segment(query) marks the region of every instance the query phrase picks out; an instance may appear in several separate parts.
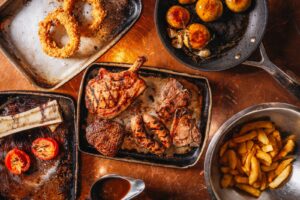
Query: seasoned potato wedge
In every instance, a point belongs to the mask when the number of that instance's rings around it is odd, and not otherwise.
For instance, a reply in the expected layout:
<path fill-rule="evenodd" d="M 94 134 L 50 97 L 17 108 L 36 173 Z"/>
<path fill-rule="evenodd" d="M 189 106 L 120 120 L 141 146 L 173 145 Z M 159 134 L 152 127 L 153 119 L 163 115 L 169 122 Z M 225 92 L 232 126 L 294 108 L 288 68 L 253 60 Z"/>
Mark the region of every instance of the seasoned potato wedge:
<path fill-rule="evenodd" d="M 220 157 L 219 161 L 221 165 L 220 170 L 223 175 L 220 183 L 223 188 L 226 188 L 234 186 L 246 192 L 255 197 L 259 197 L 262 191 L 266 190 L 268 188 L 274 189 L 280 186 L 288 177 L 291 173 L 292 169 L 292 163 L 296 157 L 290 154 L 294 151 L 296 144 L 296 135 L 291 135 L 283 140 L 279 130 L 277 130 L 273 122 L 265 121 L 259 121 L 244 125 L 240 131 L 235 134 L 222 145 L 219 152 Z"/>
<path fill-rule="evenodd" d="M 247 141 L 255 138 L 256 136 L 257 138 L 257 131 L 251 131 L 250 133 L 240 136 L 239 136 L 235 138 L 233 138 L 233 142 L 238 143 L 246 142 Z"/>
<path fill-rule="evenodd" d="M 236 184 L 236 187 L 246 192 L 255 197 L 259 197 L 261 193 L 261 191 L 249 185 L 245 184 Z"/>
<path fill-rule="evenodd" d="M 292 166 L 290 165 L 289 165 L 273 180 L 270 184 L 269 182 L 269 186 L 271 189 L 275 189 L 276 188 L 288 178 L 292 170 Z"/>
<path fill-rule="evenodd" d="M 258 121 L 256 122 L 249 123 L 245 125 L 244 125 L 240 131 L 240 134 L 244 134 L 245 133 L 255 129 L 273 129 L 274 127 L 273 123 L 269 121 Z"/>

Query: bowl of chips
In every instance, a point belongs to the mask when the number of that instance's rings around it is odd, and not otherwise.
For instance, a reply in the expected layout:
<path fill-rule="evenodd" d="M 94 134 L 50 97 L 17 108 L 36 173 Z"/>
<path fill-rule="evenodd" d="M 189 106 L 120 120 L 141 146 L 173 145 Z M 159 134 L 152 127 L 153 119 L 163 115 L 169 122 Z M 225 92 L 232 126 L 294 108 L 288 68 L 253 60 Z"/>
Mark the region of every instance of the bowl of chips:
<path fill-rule="evenodd" d="M 300 157 L 298 145 L 300 144 L 300 108 L 284 103 L 265 103 L 248 108 L 238 113 L 225 122 L 214 135 L 210 143 L 206 154 L 204 167 L 205 169 L 205 178 L 209 191 L 213 198 L 225 200 L 240 199 L 259 199 L 263 200 L 286 199 L 300 199 L 300 183 L 297 178 L 300 174 Z"/>

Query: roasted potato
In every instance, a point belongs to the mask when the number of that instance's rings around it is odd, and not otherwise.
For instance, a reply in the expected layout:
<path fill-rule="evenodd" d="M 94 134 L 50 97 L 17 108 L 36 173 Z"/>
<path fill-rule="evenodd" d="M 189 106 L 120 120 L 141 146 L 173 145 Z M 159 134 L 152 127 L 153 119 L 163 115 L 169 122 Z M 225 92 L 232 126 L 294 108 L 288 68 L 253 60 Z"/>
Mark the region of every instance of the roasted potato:
<path fill-rule="evenodd" d="M 269 140 L 265 132 L 261 129 L 259 129 L 258 132 L 258 141 L 262 142 L 261 143 L 265 145 L 269 144 Z"/>
<path fill-rule="evenodd" d="M 288 140 L 284 147 L 282 149 L 278 154 L 275 159 L 276 160 L 282 159 L 284 157 L 293 151 L 295 147 L 295 142 L 292 140 Z"/>
<path fill-rule="evenodd" d="M 188 23 L 190 20 L 190 15 L 189 11 L 185 8 L 181 6 L 175 5 L 171 7 L 170 7 L 168 11 L 167 10 L 166 19 L 167 23 L 172 27 L 177 29 L 181 29 L 185 28 Z"/>
<path fill-rule="evenodd" d="M 232 184 L 233 176 L 229 174 L 224 174 L 222 179 L 221 182 L 221 187 L 223 188 L 227 188 Z"/>
<path fill-rule="evenodd" d="M 250 133 L 240 136 L 233 138 L 233 142 L 238 143 L 246 142 L 246 141 L 254 139 L 256 136 L 257 138 L 257 131 L 251 131 Z"/>
<path fill-rule="evenodd" d="M 267 153 L 263 151 L 259 150 L 257 150 L 256 156 L 263 164 L 267 166 L 271 166 L 272 162 L 272 157 Z"/>
<path fill-rule="evenodd" d="M 205 47 L 209 42 L 211 39 L 210 33 L 208 29 L 203 25 L 198 23 L 194 23 L 194 24 L 189 25 L 184 36 L 184 43 L 188 48 L 197 49 L 201 49 Z"/>
<path fill-rule="evenodd" d="M 197 1 L 195 0 L 179 0 L 177 1 L 181 4 L 191 4 Z"/>
<path fill-rule="evenodd" d="M 251 161 L 251 167 L 249 177 L 249 185 L 252 185 L 253 184 L 258 180 L 260 172 L 260 166 L 259 162 L 255 156 L 252 156 Z"/>
<path fill-rule="evenodd" d="M 248 9 L 251 4 L 251 0 L 225 0 L 225 2 L 227 6 L 231 11 L 239 13 L 240 12 L 242 12 Z"/>
<path fill-rule="evenodd" d="M 205 22 L 211 22 L 217 20 L 223 13 L 223 5 L 221 1 L 219 0 L 198 0 L 197 4 L 196 5 L 196 12 L 200 19 Z"/>

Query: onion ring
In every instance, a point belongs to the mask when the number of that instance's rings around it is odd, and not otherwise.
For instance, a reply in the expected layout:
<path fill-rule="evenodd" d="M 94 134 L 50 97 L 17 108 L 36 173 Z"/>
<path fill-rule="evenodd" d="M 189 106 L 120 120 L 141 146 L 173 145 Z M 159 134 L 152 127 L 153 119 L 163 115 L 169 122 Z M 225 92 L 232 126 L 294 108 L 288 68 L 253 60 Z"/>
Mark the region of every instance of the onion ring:
<path fill-rule="evenodd" d="M 38 32 L 41 44 L 44 51 L 44 52 L 50 56 L 55 57 L 62 58 L 66 58 L 71 56 L 78 50 L 80 41 L 80 37 L 76 20 L 62 9 L 57 9 L 49 14 L 44 20 L 39 23 L 39 30 Z M 64 47 L 60 48 L 59 48 L 57 44 L 51 37 L 51 35 L 50 30 L 53 25 L 58 25 L 56 24 L 60 24 L 64 26 L 69 37 L 69 42 Z"/>
<path fill-rule="evenodd" d="M 79 28 L 81 35 L 89 37 L 89 36 L 93 36 L 98 30 L 106 15 L 106 12 L 101 4 L 101 0 L 81 0 L 79 1 L 85 2 L 86 2 L 92 5 L 92 12 L 93 22 L 89 24 L 81 26 L 79 26 Z M 63 7 L 65 11 L 71 14 L 72 14 L 73 11 L 75 6 L 76 1 L 78 1 L 79 0 L 64 0 L 64 2 Z"/>

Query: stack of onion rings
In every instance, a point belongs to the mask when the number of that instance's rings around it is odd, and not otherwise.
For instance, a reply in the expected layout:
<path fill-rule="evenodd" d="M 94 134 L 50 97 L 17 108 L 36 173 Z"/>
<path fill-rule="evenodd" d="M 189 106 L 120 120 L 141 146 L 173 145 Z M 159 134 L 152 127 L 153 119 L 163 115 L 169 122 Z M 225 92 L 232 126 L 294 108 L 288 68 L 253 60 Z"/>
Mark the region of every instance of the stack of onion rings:
<path fill-rule="evenodd" d="M 73 11 L 75 6 L 76 1 L 79 1 L 86 2 L 92 5 L 92 10 L 93 8 L 92 14 L 93 18 L 93 22 L 90 24 L 79 26 L 80 34 L 87 37 L 91 36 L 95 34 L 99 28 L 106 15 L 106 12 L 102 6 L 100 0 L 64 0 L 64 2 L 63 7 L 65 11 L 71 14 L 72 14 Z"/>
<path fill-rule="evenodd" d="M 62 58 L 67 58 L 73 55 L 78 50 L 80 42 L 80 35 L 89 37 L 94 35 L 98 30 L 106 15 L 106 11 L 104 9 L 101 4 L 101 0 L 79 0 L 85 2 L 86 2 L 92 5 L 93 10 L 92 14 L 93 18 L 93 22 L 91 24 L 83 25 L 79 26 L 77 22 L 72 13 L 74 9 L 75 4 L 77 0 L 64 0 L 63 4 L 63 8 L 59 8 L 49 14 L 44 20 L 39 23 L 39 29 L 38 33 L 43 50 L 46 54 L 53 57 Z M 70 39 L 68 43 L 64 47 L 60 48 L 51 36 L 51 32 L 50 31 L 51 27 L 56 25 L 60 24 L 64 26 L 68 35 Z"/>
<path fill-rule="evenodd" d="M 72 56 L 78 49 L 79 48 L 80 38 L 78 26 L 76 21 L 75 18 L 65 12 L 63 9 L 60 8 L 50 13 L 44 20 L 39 23 L 39 32 L 38 32 L 41 44 L 43 49 L 45 53 L 52 57 L 65 58 Z M 57 44 L 51 37 L 51 35 L 50 30 L 53 25 L 58 25 L 56 24 L 60 24 L 64 26 L 69 37 L 70 38 L 68 44 L 61 48 L 59 48 Z"/>

